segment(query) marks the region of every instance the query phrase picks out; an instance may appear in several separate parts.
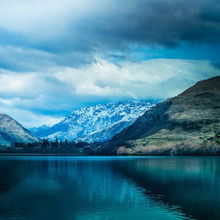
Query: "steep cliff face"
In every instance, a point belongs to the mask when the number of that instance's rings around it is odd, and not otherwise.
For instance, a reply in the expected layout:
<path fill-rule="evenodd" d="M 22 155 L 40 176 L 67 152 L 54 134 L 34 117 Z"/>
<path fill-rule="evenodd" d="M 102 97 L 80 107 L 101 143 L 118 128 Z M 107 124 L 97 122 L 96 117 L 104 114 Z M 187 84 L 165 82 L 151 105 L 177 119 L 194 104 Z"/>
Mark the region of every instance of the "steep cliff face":
<path fill-rule="evenodd" d="M 26 129 L 20 124 L 15 120 L 9 116 L 5 114 L 0 114 L 0 143 L 2 146 L 10 146 L 12 142 L 25 142 L 25 143 L 38 141 L 38 139 L 32 135 L 31 136 L 30 132 Z"/>
<path fill-rule="evenodd" d="M 206 151 L 210 149 L 215 150 L 219 150 L 218 146 L 220 143 L 220 77 L 216 77 L 199 82 L 179 95 L 156 105 L 149 110 L 133 124 L 116 136 L 102 147 L 102 151 L 111 152 L 115 152 L 123 154 L 130 154 L 134 153 L 147 154 L 163 154 L 167 152 L 167 154 L 178 154 L 178 151 L 186 151 L 186 155 L 188 151 Z"/>

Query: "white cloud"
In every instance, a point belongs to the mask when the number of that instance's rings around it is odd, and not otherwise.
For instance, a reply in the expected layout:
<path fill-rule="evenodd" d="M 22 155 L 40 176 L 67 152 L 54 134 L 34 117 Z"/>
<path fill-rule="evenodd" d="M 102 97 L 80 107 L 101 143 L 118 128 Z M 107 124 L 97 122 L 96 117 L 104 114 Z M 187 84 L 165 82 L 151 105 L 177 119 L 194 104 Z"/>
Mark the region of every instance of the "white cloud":
<path fill-rule="evenodd" d="M 108 62 L 100 59 L 95 63 L 84 67 L 80 69 L 72 68 L 64 68 L 53 75 L 62 82 L 71 85 L 75 93 L 81 95 L 89 95 L 115 97 L 114 96 L 128 97 L 132 96 L 141 99 L 149 97 L 158 98 L 165 98 L 175 95 L 194 83 L 199 80 L 220 74 L 220 70 L 213 67 L 209 61 L 193 60 L 169 59 L 153 59 L 134 63 L 128 62 L 121 63 L 120 66 Z"/>
<path fill-rule="evenodd" d="M 203 60 L 160 59 L 154 59 L 137 62 L 124 62 L 119 65 L 113 64 L 105 60 L 100 59 L 89 65 L 77 68 L 55 67 L 45 73 L 43 72 L 11 72 L 0 70 L 0 111 L 10 114 L 27 127 L 37 126 L 43 124 L 52 124 L 60 119 L 60 115 L 64 115 L 78 107 L 93 103 L 97 103 L 101 100 L 103 102 L 133 98 L 138 99 L 145 99 L 149 98 L 162 99 L 176 95 L 195 83 L 200 80 L 220 74 L 220 69 L 215 68 L 209 61 Z"/>
<path fill-rule="evenodd" d="M 31 89 L 31 83 L 33 80 L 33 79 L 32 75 L 21 75 L 13 74 L 15 75 L 10 75 L 4 74 L 6 75 L 0 75 L 0 85 L 1 83 L 0 92 L 3 93 L 7 92 L 6 93 L 10 92 L 11 93 L 15 93 L 19 94 L 20 93 L 24 93 Z"/>

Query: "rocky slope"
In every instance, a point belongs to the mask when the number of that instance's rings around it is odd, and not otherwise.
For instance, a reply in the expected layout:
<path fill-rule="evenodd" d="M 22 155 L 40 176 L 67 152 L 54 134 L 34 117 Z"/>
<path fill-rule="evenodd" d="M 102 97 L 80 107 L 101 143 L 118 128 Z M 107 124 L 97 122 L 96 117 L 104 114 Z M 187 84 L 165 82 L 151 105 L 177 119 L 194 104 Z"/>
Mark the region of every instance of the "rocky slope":
<path fill-rule="evenodd" d="M 187 154 L 214 154 L 220 153 L 220 77 L 213 77 L 213 78 L 199 82 L 179 95 L 156 105 L 149 110 L 142 116 L 135 121 L 132 125 L 114 137 L 113 139 L 102 146 L 100 146 L 95 150 L 98 152 L 125 154 L 166 154 L 170 155 Z"/>
<path fill-rule="evenodd" d="M 65 139 L 77 141 L 98 142 L 102 142 L 110 139 L 116 134 L 120 132 L 127 127 L 132 123 L 147 110 L 151 107 L 157 102 L 153 101 L 136 101 L 130 100 L 122 102 L 115 103 L 101 104 L 93 106 L 88 106 L 72 112 L 72 113 L 59 123 L 55 125 L 50 128 L 43 127 L 39 129 L 33 129 L 31 130 L 33 134 L 40 138 L 45 138 L 53 140 L 53 139 L 57 138 L 60 140 L 65 140 Z"/>
<path fill-rule="evenodd" d="M 26 129 L 20 124 L 15 120 L 9 116 L 5 114 L 0 114 L 0 142 L 1 148 L 5 147 L 6 146 L 10 146 L 12 142 L 25 142 L 25 143 L 38 141 L 38 139 L 32 135 L 31 136 L 30 132 Z"/>

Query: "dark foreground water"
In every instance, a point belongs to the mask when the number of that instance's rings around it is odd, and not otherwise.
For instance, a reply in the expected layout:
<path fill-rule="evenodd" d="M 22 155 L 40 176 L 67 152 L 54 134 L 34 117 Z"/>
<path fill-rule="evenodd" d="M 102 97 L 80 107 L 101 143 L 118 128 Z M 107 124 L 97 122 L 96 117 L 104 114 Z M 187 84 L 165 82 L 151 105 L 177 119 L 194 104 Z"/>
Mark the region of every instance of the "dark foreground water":
<path fill-rule="evenodd" d="M 128 219 L 135 220 L 139 219 L 158 220 L 193 219 L 216 220 L 220 220 L 220 158 L 216 157 L 91 157 L 19 156 L 0 156 L 0 219 L 20 219 L 25 220 L 29 219 L 50 220 L 98 219 L 103 220 L 108 219 L 119 220 Z"/>

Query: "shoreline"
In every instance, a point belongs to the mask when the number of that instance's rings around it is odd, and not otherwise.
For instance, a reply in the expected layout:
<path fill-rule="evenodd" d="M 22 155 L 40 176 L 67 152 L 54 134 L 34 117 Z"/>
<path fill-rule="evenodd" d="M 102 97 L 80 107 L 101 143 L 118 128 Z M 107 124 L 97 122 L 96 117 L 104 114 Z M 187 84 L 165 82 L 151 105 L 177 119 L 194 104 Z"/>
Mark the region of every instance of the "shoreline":
<path fill-rule="evenodd" d="M 200 154 L 178 155 L 153 155 L 145 154 L 147 155 L 142 154 L 141 156 L 141 154 L 119 155 L 95 154 L 81 154 L 61 153 L 0 153 L 0 157 L 3 156 L 62 156 L 87 157 L 220 157 L 220 155 L 209 154 L 205 155 Z"/>

